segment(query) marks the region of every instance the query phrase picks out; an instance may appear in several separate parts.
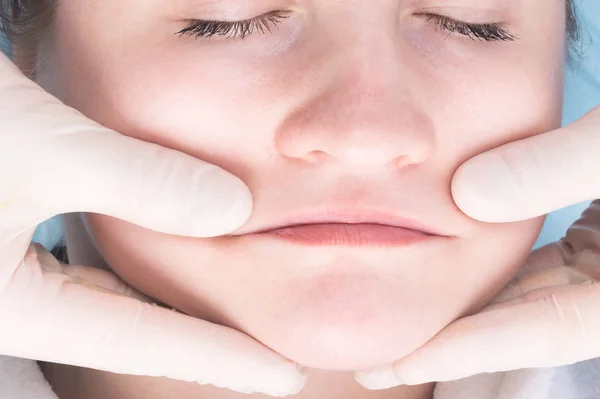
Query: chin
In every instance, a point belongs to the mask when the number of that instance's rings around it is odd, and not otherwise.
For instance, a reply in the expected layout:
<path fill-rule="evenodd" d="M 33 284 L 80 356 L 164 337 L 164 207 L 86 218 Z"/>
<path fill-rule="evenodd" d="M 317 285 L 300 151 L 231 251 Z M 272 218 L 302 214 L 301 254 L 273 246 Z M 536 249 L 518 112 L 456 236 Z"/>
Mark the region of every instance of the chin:
<path fill-rule="evenodd" d="M 272 301 L 277 305 L 255 317 L 237 318 L 240 322 L 234 327 L 251 336 L 286 357 L 307 367 L 335 371 L 354 371 L 379 366 L 393 362 L 413 352 L 458 316 L 456 307 L 437 307 L 424 296 L 415 297 L 411 290 L 403 290 L 398 285 L 372 281 L 367 283 L 363 280 L 359 283 L 346 281 L 340 282 L 338 278 L 334 288 L 323 281 L 307 291 L 298 286 L 287 300 Z"/>
<path fill-rule="evenodd" d="M 334 343 L 330 344 L 320 343 L 309 344 L 302 342 L 289 342 L 287 347 L 283 347 L 277 352 L 298 363 L 311 368 L 332 371 L 354 371 L 372 368 L 391 363 L 409 354 L 418 348 L 418 345 L 409 346 L 402 342 L 388 343 L 377 345 L 372 341 L 364 339 L 351 343 L 344 344 Z M 313 337 L 317 340 L 322 337 Z"/>
<path fill-rule="evenodd" d="M 280 333 L 267 335 L 247 333 L 282 355 L 298 363 L 311 368 L 334 371 L 353 371 L 371 368 L 391 363 L 412 353 L 438 332 L 441 328 L 427 330 L 413 327 L 414 323 L 404 322 L 400 319 L 394 321 L 366 322 L 352 326 L 330 322 L 327 326 L 304 323 L 300 320 L 295 323 L 282 322 L 277 328 Z"/>

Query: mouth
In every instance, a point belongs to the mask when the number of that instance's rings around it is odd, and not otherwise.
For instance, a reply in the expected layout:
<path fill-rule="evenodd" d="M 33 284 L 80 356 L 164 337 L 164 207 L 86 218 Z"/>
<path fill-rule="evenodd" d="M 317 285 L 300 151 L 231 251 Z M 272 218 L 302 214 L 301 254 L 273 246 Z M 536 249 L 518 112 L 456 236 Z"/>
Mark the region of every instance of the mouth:
<path fill-rule="evenodd" d="M 340 213 L 323 212 L 299 216 L 289 219 L 287 223 L 278 225 L 247 233 L 242 235 L 280 240 L 302 246 L 325 247 L 366 248 L 371 247 L 382 248 L 405 247 L 438 238 L 449 238 L 417 221 L 398 217 L 390 214 L 357 211 Z"/>
<path fill-rule="evenodd" d="M 259 235 L 268 236 L 307 246 L 339 246 L 355 248 L 364 247 L 395 247 L 411 245 L 435 237 L 423 232 L 394 226 L 362 223 L 358 224 L 338 223 L 328 223 L 324 224 L 311 224 L 290 226 L 259 233 Z"/>

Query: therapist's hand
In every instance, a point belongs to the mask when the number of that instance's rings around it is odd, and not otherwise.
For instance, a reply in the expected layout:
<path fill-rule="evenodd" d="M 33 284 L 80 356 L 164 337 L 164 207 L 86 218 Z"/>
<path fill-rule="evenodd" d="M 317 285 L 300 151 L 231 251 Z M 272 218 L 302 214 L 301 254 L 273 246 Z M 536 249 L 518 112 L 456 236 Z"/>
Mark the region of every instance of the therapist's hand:
<path fill-rule="evenodd" d="M 595 201 L 579 220 L 569 229 L 565 238 L 533 252 L 515 279 L 480 312 L 453 322 L 416 351 L 390 365 L 356 374 L 357 381 L 369 389 L 381 389 L 403 384 L 412 385 L 435 381 L 451 381 L 486 372 L 496 372 L 535 367 L 554 367 L 600 357 L 600 213 L 600 201 Z M 452 189 L 456 204 L 469 216 L 486 222 L 511 222 L 539 216 L 571 204 L 600 197 L 600 107 L 590 112 L 574 124 L 554 131 L 503 146 L 469 160 L 455 174 Z"/>
<path fill-rule="evenodd" d="M 600 105 L 574 123 L 554 131 L 504 145 L 491 151 L 474 157 L 459 168 L 454 177 L 452 185 L 452 193 L 457 206 L 470 217 L 486 222 L 510 222 L 523 220 L 543 215 L 575 203 L 600 198 Z"/>
<path fill-rule="evenodd" d="M 357 380 L 367 388 L 381 389 L 402 384 L 413 385 L 435 381 L 451 381 L 486 372 L 497 372 L 528 368 L 555 367 L 600 357 L 600 200 L 592 203 L 580 220 L 572 225 L 563 239 L 532 252 L 519 274 L 489 304 L 476 314 L 462 318 L 452 323 L 415 352 L 389 366 L 367 372 L 357 373 Z"/>
<path fill-rule="evenodd" d="M 228 233 L 244 223 L 251 213 L 252 201 L 248 188 L 236 177 L 216 167 L 179 152 L 124 136 L 93 122 L 47 93 L 21 73 L 13 63 L 0 53 L 0 354 L 85 367 L 125 374 L 167 377 L 192 382 L 207 383 L 244 392 L 259 391 L 273 396 L 298 392 L 304 384 L 304 377 L 295 364 L 238 331 L 213 324 L 149 303 L 149 299 L 131 289 L 113 274 L 97 269 L 61 264 L 40 245 L 30 245 L 37 224 L 55 215 L 70 212 L 93 212 L 112 216 L 164 233 L 197 237 L 209 237 Z"/>

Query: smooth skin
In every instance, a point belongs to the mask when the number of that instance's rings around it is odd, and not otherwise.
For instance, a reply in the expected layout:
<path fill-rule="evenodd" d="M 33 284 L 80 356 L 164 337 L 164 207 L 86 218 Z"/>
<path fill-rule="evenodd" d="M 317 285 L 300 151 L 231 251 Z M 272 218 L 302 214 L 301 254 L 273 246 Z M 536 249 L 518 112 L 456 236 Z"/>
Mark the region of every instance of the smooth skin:
<path fill-rule="evenodd" d="M 243 224 L 250 215 L 253 201 L 247 187 L 237 178 L 222 169 L 180 152 L 119 134 L 96 123 L 61 102 L 27 78 L 4 55 L 0 54 L 0 189 L 0 324 L 0 354 L 74 365 L 125 374 L 169 377 L 173 379 L 213 385 L 243 392 L 259 391 L 275 396 L 300 391 L 305 379 L 297 365 L 238 331 L 191 317 L 151 303 L 150 299 L 134 290 L 115 275 L 104 270 L 61 264 L 39 244 L 30 244 L 37 224 L 57 214 L 82 211 L 110 215 L 153 230 L 178 235 L 209 237 L 227 233 Z M 65 178 L 77 184 L 64 185 Z"/>
<path fill-rule="evenodd" d="M 355 374 L 360 384 L 371 389 L 381 389 L 399 385 L 415 385 L 433 381 L 457 380 L 481 373 L 489 373 L 527 368 L 556 367 L 600 357 L 600 233 L 600 201 L 596 200 L 584 213 L 580 219 L 572 225 L 563 239 L 532 252 L 524 267 L 508 286 L 478 313 L 454 321 L 416 351 L 390 365 Z M 454 177 L 452 187 L 453 197 L 462 211 L 477 220 L 496 223 L 523 220 L 545 214 L 568 205 L 600 197 L 600 106 L 575 123 L 548 133 L 507 144 L 473 158 L 460 167 Z"/>

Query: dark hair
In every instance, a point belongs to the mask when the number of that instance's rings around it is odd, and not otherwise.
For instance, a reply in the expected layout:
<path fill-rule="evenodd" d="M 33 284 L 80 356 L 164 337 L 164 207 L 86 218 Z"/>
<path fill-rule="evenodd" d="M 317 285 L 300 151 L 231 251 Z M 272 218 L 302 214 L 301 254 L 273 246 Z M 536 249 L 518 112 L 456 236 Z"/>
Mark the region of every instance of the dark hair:
<path fill-rule="evenodd" d="M 57 0 L 0 0 L 0 33 L 14 46 L 18 46 L 21 50 L 20 52 L 22 59 L 19 60 L 21 65 L 31 65 L 32 70 L 24 72 L 32 78 L 35 74 L 35 59 L 37 55 L 37 48 L 41 40 L 49 31 L 52 25 L 54 18 Z"/>
<path fill-rule="evenodd" d="M 29 65 L 34 65 L 36 50 L 41 38 L 48 33 L 54 19 L 57 0 L 0 0 L 0 33 L 3 33 L 10 42 L 22 49 L 22 54 L 26 58 L 24 64 Z M 579 38 L 579 28 L 574 5 L 574 0 L 566 0 L 566 10 L 567 38 L 571 51 L 576 51 L 575 46 Z"/>

